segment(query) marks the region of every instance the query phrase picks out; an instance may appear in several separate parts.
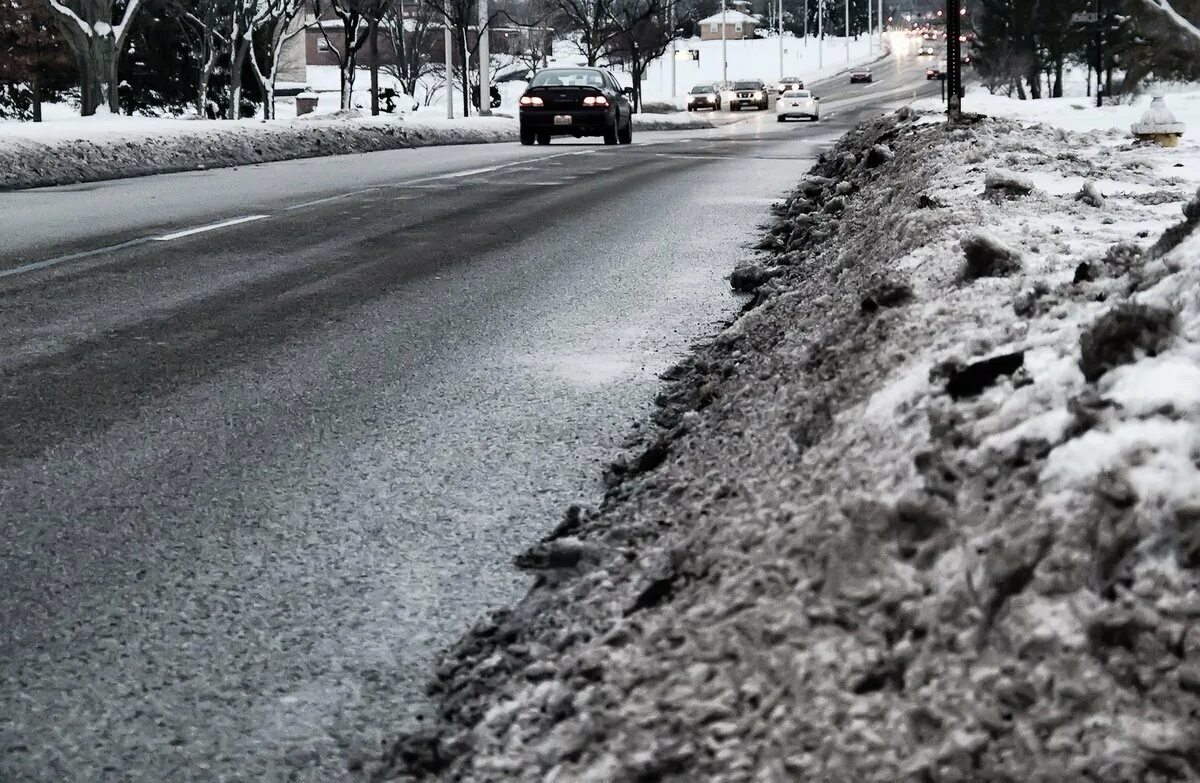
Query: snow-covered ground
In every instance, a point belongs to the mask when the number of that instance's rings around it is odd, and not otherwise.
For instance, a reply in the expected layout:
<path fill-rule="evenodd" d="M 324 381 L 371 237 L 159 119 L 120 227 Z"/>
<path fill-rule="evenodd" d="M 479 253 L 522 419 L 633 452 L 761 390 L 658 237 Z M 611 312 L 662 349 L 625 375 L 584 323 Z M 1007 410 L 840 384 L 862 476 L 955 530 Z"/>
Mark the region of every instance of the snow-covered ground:
<path fill-rule="evenodd" d="M 502 117 L 449 120 L 432 116 L 411 119 L 393 116 L 342 119 L 316 118 L 264 122 L 251 120 L 227 122 L 103 115 L 41 123 L 0 123 L 0 188 L 9 189 L 92 181 L 167 172 L 233 166 L 280 160 L 420 146 L 515 141 L 518 135 L 515 120 Z"/>
<path fill-rule="evenodd" d="M 849 135 L 783 203 L 754 263 L 737 270 L 732 282 L 755 296 L 746 313 L 671 373 L 654 421 L 606 474 L 611 488 L 600 510 L 570 510 L 556 533 L 516 561 L 540 578 L 522 605 L 482 620 L 438 670 L 439 726 L 400 741 L 384 765 L 392 775 L 487 781 L 707 780 L 754 781 L 1188 780 L 1195 777 L 1200 741 L 1191 729 L 1200 706 L 1200 164 L 1193 138 L 1174 150 L 1133 143 L 1125 126 L 1140 107 L 1098 112 L 996 102 L 990 118 L 959 128 L 910 110 Z M 1181 94 L 1171 105 L 1189 123 L 1191 100 Z"/>

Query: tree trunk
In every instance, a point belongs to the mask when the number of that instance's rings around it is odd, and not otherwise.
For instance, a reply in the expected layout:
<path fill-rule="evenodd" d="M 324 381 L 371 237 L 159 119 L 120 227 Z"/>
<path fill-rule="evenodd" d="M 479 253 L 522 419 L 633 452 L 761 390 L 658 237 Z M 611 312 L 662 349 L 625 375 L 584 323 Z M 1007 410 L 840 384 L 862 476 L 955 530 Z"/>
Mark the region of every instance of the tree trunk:
<path fill-rule="evenodd" d="M 33 104 L 32 108 L 33 114 L 33 122 L 38 123 L 43 121 L 42 93 L 39 74 L 35 72 L 30 75 L 30 87 Z"/>
<path fill-rule="evenodd" d="M 342 85 L 341 98 L 341 108 L 344 112 L 353 109 L 353 91 L 355 79 L 355 66 L 354 59 L 348 56 L 342 69 L 341 81 Z"/>
<path fill-rule="evenodd" d="M 371 60 L 370 69 L 371 111 L 371 116 L 378 116 L 380 112 L 379 105 L 379 59 L 378 36 L 378 19 L 372 19 L 369 23 L 368 29 L 370 38 L 370 47 L 369 52 Z"/>
<path fill-rule="evenodd" d="M 1064 58 L 1060 53 L 1056 58 L 1055 62 L 1054 83 L 1052 97 L 1057 98 L 1063 97 Z"/>
<path fill-rule="evenodd" d="M 231 53 L 231 60 L 229 104 L 227 118 L 231 120 L 240 119 L 240 111 L 242 92 L 242 83 L 245 61 L 251 42 L 248 37 L 239 35 L 237 39 L 232 46 Z"/>
<path fill-rule="evenodd" d="M 470 77 L 470 52 L 468 46 L 468 31 L 465 22 L 461 29 L 462 53 L 462 66 L 461 70 L 462 82 L 463 112 L 464 119 L 470 115 L 471 94 L 469 81 Z"/>
<path fill-rule="evenodd" d="M 1022 101 L 1027 100 L 1027 97 L 1022 80 L 1019 78 L 1015 79 L 1018 96 L 1018 99 Z"/>
<path fill-rule="evenodd" d="M 119 114 L 120 110 L 119 101 L 119 56 L 113 54 L 108 64 L 109 77 L 108 82 L 108 102 L 110 114 Z"/>

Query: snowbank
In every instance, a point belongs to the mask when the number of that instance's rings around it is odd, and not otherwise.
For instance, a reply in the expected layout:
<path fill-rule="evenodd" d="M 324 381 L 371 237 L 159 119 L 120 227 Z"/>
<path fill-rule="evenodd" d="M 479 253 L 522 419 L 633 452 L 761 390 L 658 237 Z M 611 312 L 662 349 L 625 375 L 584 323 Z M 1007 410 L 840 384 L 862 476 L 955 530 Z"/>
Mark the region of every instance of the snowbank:
<path fill-rule="evenodd" d="M 324 120 L 216 122 L 158 119 L 104 117 L 93 120 L 36 124 L 26 123 L 0 123 L 0 189 L 28 188 L 199 169 L 236 166 L 273 161 L 424 146 L 515 141 L 518 133 L 515 121 L 504 118 L 474 118 L 459 120 L 376 118 Z"/>
<path fill-rule="evenodd" d="M 704 780 L 709 781 L 1080 780 L 1115 781 L 1189 779 L 1200 758 L 1200 737 L 1189 729 L 1200 706 L 1200 249 L 1196 170 L 1175 168 L 1171 152 L 1002 118 L 954 129 L 905 112 L 850 135 L 782 205 L 755 264 L 738 271 L 736 283 L 755 292 L 745 314 L 669 374 L 654 424 L 608 471 L 609 491 L 600 509 L 572 509 L 547 541 L 516 559 L 538 579 L 522 604 L 484 619 L 444 660 L 431 689 L 439 710 L 430 730 L 405 736 L 385 759 L 380 777 L 486 781 Z M 1102 201 L 1081 200 L 1062 182 L 1101 181 Z M 999 166 L 1009 181 L 1029 181 L 1033 190 L 984 187 Z M 1005 255 L 1004 264 L 971 264 L 964 251 Z"/>
<path fill-rule="evenodd" d="M 517 141 L 517 121 L 505 116 L 448 120 L 423 113 L 419 116 L 343 117 L 306 117 L 295 120 L 226 122 L 110 116 L 42 123 L 0 123 L 0 189 L 29 188 L 200 169 L 227 167 L 300 158 L 426 146 Z M 711 128 L 715 125 L 706 118 L 682 114 L 634 116 L 636 130 L 677 130 Z"/>

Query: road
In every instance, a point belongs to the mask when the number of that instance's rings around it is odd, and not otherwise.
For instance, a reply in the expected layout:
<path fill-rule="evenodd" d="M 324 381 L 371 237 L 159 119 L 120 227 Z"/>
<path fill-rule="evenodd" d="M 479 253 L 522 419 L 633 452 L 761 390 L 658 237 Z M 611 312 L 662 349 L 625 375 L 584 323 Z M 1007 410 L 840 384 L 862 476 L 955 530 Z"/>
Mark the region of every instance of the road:
<path fill-rule="evenodd" d="M 660 372 L 734 313 L 737 305 L 724 280 L 768 216 L 768 204 L 795 185 L 820 151 L 859 119 L 927 87 L 910 60 L 880 64 L 875 85 L 818 84 L 826 116 L 820 124 L 779 124 L 763 113 L 712 131 L 638 134 L 632 147 L 561 143 L 408 150 L 0 194 L 0 403 L 0 574 L 0 781 L 339 780 L 419 716 L 430 664 L 479 614 L 517 599 L 528 583 L 510 567 L 511 557 L 553 527 L 567 504 L 599 500 L 601 467 L 649 410 Z"/>

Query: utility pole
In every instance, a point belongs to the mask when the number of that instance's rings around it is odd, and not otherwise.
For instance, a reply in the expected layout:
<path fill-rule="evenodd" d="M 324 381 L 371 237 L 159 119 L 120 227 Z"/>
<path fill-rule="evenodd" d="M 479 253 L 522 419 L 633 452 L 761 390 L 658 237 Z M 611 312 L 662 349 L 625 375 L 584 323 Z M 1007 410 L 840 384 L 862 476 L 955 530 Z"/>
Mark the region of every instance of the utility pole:
<path fill-rule="evenodd" d="M 960 0 L 947 0 L 946 7 L 946 19 L 948 50 L 947 71 L 948 117 L 951 122 L 957 122 L 961 117 L 961 98 L 962 94 L 961 83 L 961 15 Z"/>
<path fill-rule="evenodd" d="M 875 41 L 874 37 L 873 8 L 874 3 L 873 0 L 867 0 L 868 21 L 867 30 L 868 38 L 869 54 L 873 54 Z"/>
<path fill-rule="evenodd" d="M 803 31 L 805 47 L 807 49 L 809 34 L 809 0 L 804 0 L 804 8 Z"/>
<path fill-rule="evenodd" d="M 454 104 L 453 85 L 454 81 L 453 68 L 453 36 L 450 28 L 449 5 L 449 0 L 446 0 L 443 10 L 444 18 L 444 47 L 447 118 L 454 119 Z"/>
<path fill-rule="evenodd" d="M 824 33 L 823 29 L 824 15 L 824 4 L 825 0 L 818 0 L 818 29 L 819 59 L 819 69 L 823 70 L 824 56 Z"/>
<path fill-rule="evenodd" d="M 779 77 L 781 81 L 784 77 L 784 47 L 783 36 L 784 32 L 783 19 L 783 0 L 779 0 L 778 5 L 778 24 L 779 46 Z"/>
<path fill-rule="evenodd" d="M 1095 4 L 1096 10 L 1096 45 L 1097 55 L 1096 74 L 1097 78 L 1096 99 L 1097 108 L 1103 107 L 1104 89 L 1104 23 L 1101 0 L 1096 0 Z"/>
<path fill-rule="evenodd" d="M 849 0 L 844 0 L 845 16 L 845 38 L 846 60 L 847 64 L 849 64 L 851 60 L 850 33 L 850 23 Z"/>
<path fill-rule="evenodd" d="M 479 20 L 477 44 L 480 70 L 479 83 L 480 102 L 479 111 L 480 116 L 491 116 L 490 104 L 491 100 L 490 89 L 490 15 L 488 5 L 488 0 L 479 0 Z"/>
<path fill-rule="evenodd" d="M 675 15 L 675 4 L 673 1 L 669 7 L 669 22 L 671 38 L 671 49 L 670 56 L 671 64 L 670 69 L 671 97 L 675 98 L 677 94 L 676 69 L 677 39 L 675 34 L 676 30 Z"/>
<path fill-rule="evenodd" d="M 722 64 L 723 82 L 728 82 L 727 38 L 727 27 L 726 0 L 722 0 L 721 5 L 721 29 L 722 51 Z"/>

